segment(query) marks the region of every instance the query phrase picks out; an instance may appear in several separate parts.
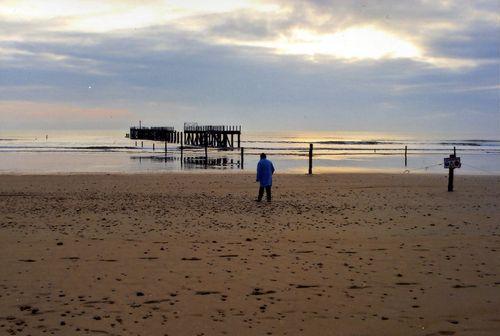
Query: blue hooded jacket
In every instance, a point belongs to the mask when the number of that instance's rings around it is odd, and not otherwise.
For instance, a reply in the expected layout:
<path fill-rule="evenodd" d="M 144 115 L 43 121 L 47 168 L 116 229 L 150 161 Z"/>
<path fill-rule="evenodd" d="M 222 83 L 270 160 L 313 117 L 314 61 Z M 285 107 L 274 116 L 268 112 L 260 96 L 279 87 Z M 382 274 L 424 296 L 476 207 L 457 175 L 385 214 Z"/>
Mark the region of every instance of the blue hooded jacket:
<path fill-rule="evenodd" d="M 261 187 L 265 187 L 273 185 L 272 184 L 272 176 L 275 170 L 273 165 L 271 161 L 267 159 L 262 159 L 258 162 L 257 169 L 257 181 L 259 181 Z"/>

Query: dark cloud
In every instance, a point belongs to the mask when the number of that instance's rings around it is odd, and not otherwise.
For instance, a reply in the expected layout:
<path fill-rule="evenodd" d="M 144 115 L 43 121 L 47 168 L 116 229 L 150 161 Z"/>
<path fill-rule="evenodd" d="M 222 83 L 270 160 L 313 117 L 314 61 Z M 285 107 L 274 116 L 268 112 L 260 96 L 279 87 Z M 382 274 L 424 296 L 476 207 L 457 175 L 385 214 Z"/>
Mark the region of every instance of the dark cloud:
<path fill-rule="evenodd" d="M 198 19 L 205 21 L 209 28 L 206 35 L 234 38 L 246 40 L 259 40 L 264 38 L 271 39 L 275 37 L 280 32 L 289 29 L 292 24 L 290 18 L 280 17 L 266 16 L 254 11 L 245 10 L 241 10 L 228 13 L 206 16 Z"/>
<path fill-rule="evenodd" d="M 477 61 L 490 60 L 496 62 L 500 61 L 500 25 L 495 26 L 479 23 L 470 26 L 466 28 L 458 29 L 452 32 L 440 34 L 430 39 L 427 46 L 434 54 L 446 57 L 452 57 L 462 59 L 479 60 Z"/>

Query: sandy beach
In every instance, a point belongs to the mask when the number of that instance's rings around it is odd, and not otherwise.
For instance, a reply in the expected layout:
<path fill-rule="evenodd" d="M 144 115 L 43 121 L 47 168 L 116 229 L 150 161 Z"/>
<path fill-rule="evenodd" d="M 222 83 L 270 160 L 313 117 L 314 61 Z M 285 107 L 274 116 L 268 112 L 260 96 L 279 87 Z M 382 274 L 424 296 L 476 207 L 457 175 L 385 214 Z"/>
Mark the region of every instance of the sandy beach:
<path fill-rule="evenodd" d="M 272 203 L 254 201 L 257 190 L 254 174 L 184 174 L 102 175 L 0 175 L 0 335 L 406 335 L 500 335 L 500 176 L 456 176 L 454 193 L 447 193 L 447 176 L 372 174 L 279 175 L 275 177 Z"/>

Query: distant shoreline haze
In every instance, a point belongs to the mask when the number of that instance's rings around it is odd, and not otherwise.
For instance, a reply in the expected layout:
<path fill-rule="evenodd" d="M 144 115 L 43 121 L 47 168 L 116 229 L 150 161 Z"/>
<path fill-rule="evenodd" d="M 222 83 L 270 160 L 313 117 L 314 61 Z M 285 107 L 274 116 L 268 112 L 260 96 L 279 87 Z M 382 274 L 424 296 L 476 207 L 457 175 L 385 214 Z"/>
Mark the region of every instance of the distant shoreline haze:
<path fill-rule="evenodd" d="M 413 139 L 430 140 L 462 140 L 467 141 L 472 140 L 476 141 L 485 140 L 500 140 L 500 133 L 456 132 L 422 132 L 376 131 L 316 130 L 299 130 L 295 129 L 287 130 L 257 130 L 253 128 L 247 128 L 243 123 L 242 128 L 242 135 L 243 139 L 246 137 L 252 138 L 259 137 L 272 138 L 276 137 L 285 138 L 302 138 L 306 140 L 322 139 L 327 138 L 338 139 L 361 140 L 409 140 Z M 52 137 L 70 137 L 111 135 L 116 137 L 125 136 L 129 131 L 129 126 L 138 126 L 138 122 L 122 128 L 100 129 L 77 128 L 59 129 L 4 129 L 0 128 L 0 139 L 11 138 L 39 138 L 48 135 Z M 160 126 L 173 126 L 169 124 L 147 124 L 143 123 L 143 127 Z M 183 131 L 183 125 L 173 125 L 177 131 Z"/>

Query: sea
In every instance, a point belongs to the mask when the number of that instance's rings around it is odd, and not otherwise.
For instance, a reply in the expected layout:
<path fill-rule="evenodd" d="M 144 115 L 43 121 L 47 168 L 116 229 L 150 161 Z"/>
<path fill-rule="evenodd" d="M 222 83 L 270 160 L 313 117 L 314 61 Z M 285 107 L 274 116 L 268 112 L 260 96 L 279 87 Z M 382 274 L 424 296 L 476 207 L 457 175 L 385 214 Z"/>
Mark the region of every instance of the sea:
<path fill-rule="evenodd" d="M 254 172 L 261 153 L 266 153 L 275 165 L 277 172 L 308 174 L 310 144 L 313 144 L 313 173 L 347 173 L 352 172 L 418 174 L 447 174 L 449 170 L 444 167 L 444 159 L 455 152 L 461 161 L 461 167 L 455 170 L 455 174 L 484 175 L 500 175 L 500 140 L 492 138 L 484 139 L 478 137 L 446 138 L 360 132 L 243 132 L 241 145 L 244 149 L 242 161 L 241 150 L 237 148 L 233 150 L 209 149 L 206 158 L 204 148 L 185 148 L 182 153 L 178 144 L 165 144 L 161 142 L 131 140 L 125 137 L 127 130 L 78 130 L 74 131 L 0 131 L 0 174 L 48 174 L 103 173 L 210 172 L 223 172 L 227 173 Z M 407 150 L 407 159 L 405 165 L 405 146 Z"/>

